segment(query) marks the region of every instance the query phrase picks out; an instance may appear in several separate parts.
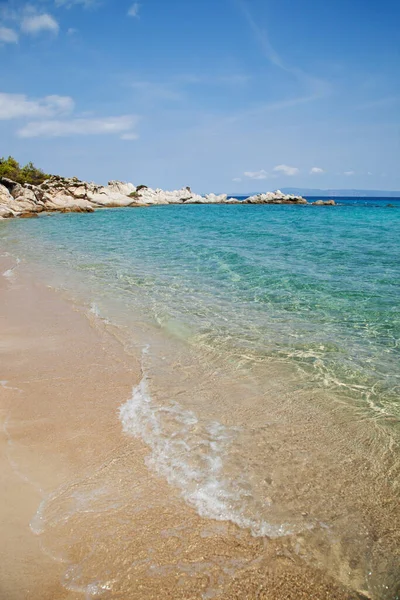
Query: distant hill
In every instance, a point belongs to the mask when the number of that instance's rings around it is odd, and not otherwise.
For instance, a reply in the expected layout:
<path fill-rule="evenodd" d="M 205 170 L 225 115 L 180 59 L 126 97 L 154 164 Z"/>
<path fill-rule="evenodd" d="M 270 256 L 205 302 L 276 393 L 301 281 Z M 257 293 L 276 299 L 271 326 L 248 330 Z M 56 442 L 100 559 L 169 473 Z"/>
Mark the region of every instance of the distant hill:
<path fill-rule="evenodd" d="M 335 189 L 323 189 L 301 188 L 281 188 L 281 191 L 286 194 L 301 195 L 301 196 L 322 198 L 341 197 L 367 197 L 390 198 L 400 198 L 400 191 L 374 190 Z M 267 188 L 259 191 L 235 193 L 229 194 L 230 197 L 243 196 L 249 197 L 267 191 Z"/>
<path fill-rule="evenodd" d="M 400 198 L 400 191 L 374 190 L 337 189 L 328 189 L 324 190 L 322 189 L 300 188 L 283 188 L 282 191 L 287 194 L 299 194 L 303 196 L 310 196 L 314 197 L 318 196 L 325 197 L 329 196 L 338 197 L 373 197 L 394 198 L 392 197 Z"/>

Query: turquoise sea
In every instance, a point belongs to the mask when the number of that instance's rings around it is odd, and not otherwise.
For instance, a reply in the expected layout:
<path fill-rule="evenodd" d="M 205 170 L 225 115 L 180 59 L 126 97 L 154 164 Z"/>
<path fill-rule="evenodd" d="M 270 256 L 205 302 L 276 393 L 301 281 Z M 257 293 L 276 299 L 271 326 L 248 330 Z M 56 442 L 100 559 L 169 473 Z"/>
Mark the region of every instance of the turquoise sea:
<path fill-rule="evenodd" d="M 57 215 L 37 220 L 10 222 L 1 226 L 0 234 L 19 256 L 34 257 L 82 274 L 89 287 L 99 288 L 99 296 L 92 301 L 100 304 L 103 296 L 121 294 L 133 308 L 139 307 L 150 320 L 211 348 L 255 359 L 273 356 L 301 365 L 322 385 L 344 389 L 371 410 L 400 416 L 400 200 L 348 199 L 336 208 L 284 206 L 219 206 L 155 207 L 150 210 L 115 210 L 88 215 Z M 388 208 L 387 204 L 398 204 L 398 208 Z"/>
<path fill-rule="evenodd" d="M 346 582 L 377 597 L 392 600 L 398 595 L 399 566 L 395 535 L 384 527 L 400 517 L 392 511 L 399 499 L 400 367 L 400 199 L 350 199 L 337 199 L 337 207 L 239 205 L 165 206 L 137 209 L 100 210 L 93 214 L 50 215 L 36 219 L 8 221 L 0 224 L 0 246 L 38 272 L 50 284 L 87 306 L 89 313 L 120 329 L 128 349 L 142 354 L 146 381 L 135 389 L 131 400 L 120 409 L 123 430 L 142 437 L 152 453 L 148 464 L 175 485 L 202 516 L 232 521 L 258 535 L 298 535 L 302 530 L 319 531 L 311 559 L 318 564 L 324 561 L 339 573 L 327 548 L 336 545 L 348 571 Z M 209 447 L 208 463 L 198 451 L 206 439 Z M 388 499 L 387 509 L 381 509 L 383 497 Z"/>

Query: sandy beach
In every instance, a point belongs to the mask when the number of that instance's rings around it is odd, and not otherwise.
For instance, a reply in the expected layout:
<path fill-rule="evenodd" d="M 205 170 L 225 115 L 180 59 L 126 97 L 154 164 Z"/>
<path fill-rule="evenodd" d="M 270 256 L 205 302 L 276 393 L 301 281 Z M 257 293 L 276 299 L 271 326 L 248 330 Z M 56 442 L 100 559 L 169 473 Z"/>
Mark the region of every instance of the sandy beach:
<path fill-rule="evenodd" d="M 8 275 L 0 278 L 1 350 L 1 528 L 3 535 L 0 565 L 0 596 L 3 600 L 84 598 L 95 597 L 132 599 L 147 598 L 252 598 L 279 599 L 288 598 L 345 599 L 361 597 L 357 593 L 348 591 L 321 571 L 306 565 L 285 541 L 256 538 L 232 524 L 200 518 L 164 480 L 150 473 L 144 462 L 148 449 L 140 441 L 123 435 L 117 411 L 141 377 L 138 358 L 127 354 L 111 331 L 41 283 L 33 281 L 23 269 L 10 272 L 16 265 L 10 257 L 1 259 L 1 272 Z"/>

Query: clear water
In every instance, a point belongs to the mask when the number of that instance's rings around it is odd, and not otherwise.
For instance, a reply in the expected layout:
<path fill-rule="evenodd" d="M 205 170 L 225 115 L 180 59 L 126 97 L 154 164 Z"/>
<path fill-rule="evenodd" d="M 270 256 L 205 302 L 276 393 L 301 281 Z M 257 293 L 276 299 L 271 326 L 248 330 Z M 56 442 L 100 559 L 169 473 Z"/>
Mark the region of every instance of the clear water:
<path fill-rule="evenodd" d="M 303 367 L 318 383 L 346 392 L 372 409 L 400 417 L 400 211 L 386 206 L 387 200 L 340 199 L 348 203 L 334 209 L 290 206 L 216 206 L 156 207 L 149 210 L 116 210 L 87 215 L 60 215 L 36 220 L 2 223 L 0 233 L 21 257 L 35 257 L 85 274 L 85 280 L 100 294 L 92 302 L 101 301 L 100 296 L 124 296 L 126 312 L 140 308 L 144 315 L 168 330 L 219 353 L 228 352 L 238 360 L 258 360 L 273 356 Z M 390 199 L 390 204 L 400 205 L 400 200 Z"/>
<path fill-rule="evenodd" d="M 150 343 L 143 356 L 143 379 L 121 411 L 123 430 L 142 437 L 151 449 L 148 465 L 163 475 L 202 516 L 231 521 L 259 536 L 299 535 L 314 531 L 317 540 L 307 558 L 328 568 L 345 583 L 372 592 L 375 598 L 394 599 L 399 569 L 393 550 L 395 542 L 386 525 L 399 518 L 393 512 L 399 490 L 400 356 L 400 199 L 338 199 L 338 207 L 284 206 L 165 206 L 146 209 L 119 209 L 0 223 L 0 245 L 27 263 L 44 266 L 53 284 L 73 292 L 98 314 L 122 328 L 133 340 L 140 332 L 141 346 Z M 346 566 L 336 564 L 339 556 Z"/>

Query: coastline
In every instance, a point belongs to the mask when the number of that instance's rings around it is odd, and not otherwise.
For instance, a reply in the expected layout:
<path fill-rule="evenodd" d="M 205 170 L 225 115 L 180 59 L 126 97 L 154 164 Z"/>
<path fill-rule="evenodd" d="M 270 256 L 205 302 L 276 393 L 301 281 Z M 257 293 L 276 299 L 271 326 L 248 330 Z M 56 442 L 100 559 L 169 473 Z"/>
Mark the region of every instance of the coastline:
<path fill-rule="evenodd" d="M 131 183 L 116 181 L 110 181 L 107 186 L 82 181 L 75 177 L 71 178 L 65 178 L 58 176 L 51 176 L 38 186 L 27 183 L 23 185 L 5 177 L 0 177 L 0 219 L 37 217 L 41 213 L 56 213 L 84 212 L 91 213 L 98 209 L 111 208 L 146 207 L 164 205 L 189 205 L 194 204 L 233 205 L 240 204 L 309 205 L 308 201 L 299 195 L 285 194 L 279 190 L 254 195 L 240 201 L 225 194 L 217 195 L 213 193 L 202 196 L 192 192 L 190 187 L 172 191 L 165 191 L 161 189 L 152 189 L 144 185 L 136 186 Z M 335 200 L 317 200 L 311 204 L 318 206 L 335 206 Z"/>
<path fill-rule="evenodd" d="M 273 599 L 310 597 L 346 599 L 363 597 L 347 590 L 321 571 L 304 563 L 284 540 L 254 537 L 230 523 L 201 518 L 166 481 L 148 471 L 145 461 L 149 449 L 139 440 L 123 435 L 117 412 L 141 377 L 138 357 L 128 356 L 119 343 L 97 319 L 90 320 L 82 311 L 70 305 L 55 292 L 32 280 L 21 270 L 10 278 L 1 277 L 2 349 L 2 421 L 2 461 L 5 480 L 1 519 L 6 538 L 3 548 L 8 550 L 2 558 L 2 592 L 11 600 L 22 597 L 51 599 L 90 597 L 157 598 L 161 592 L 166 599 L 215 597 L 227 599 L 255 597 Z M 9 257 L 0 261 L 2 274 L 16 265 Z"/>

